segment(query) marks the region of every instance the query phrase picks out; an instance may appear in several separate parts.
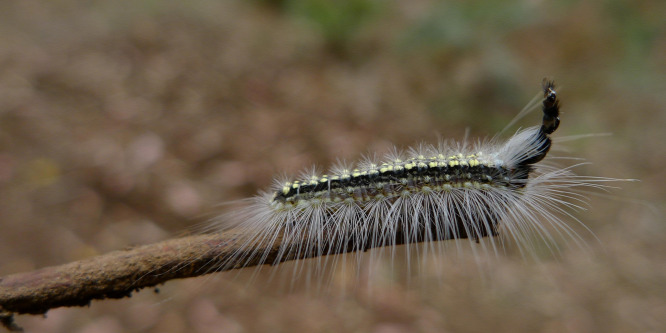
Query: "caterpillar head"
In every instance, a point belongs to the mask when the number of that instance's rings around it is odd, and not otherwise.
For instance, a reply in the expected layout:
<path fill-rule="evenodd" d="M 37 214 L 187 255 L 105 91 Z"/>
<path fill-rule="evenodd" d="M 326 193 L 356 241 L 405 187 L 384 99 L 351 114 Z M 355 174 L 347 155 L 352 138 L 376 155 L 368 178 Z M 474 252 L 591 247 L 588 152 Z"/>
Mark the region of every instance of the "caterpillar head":
<path fill-rule="evenodd" d="M 544 79 L 543 84 L 543 88 L 544 98 L 542 104 L 543 118 L 541 127 L 533 127 L 519 132 L 506 142 L 500 153 L 509 168 L 514 169 L 518 178 L 526 179 L 534 164 L 538 163 L 546 157 L 551 147 L 552 143 L 550 136 L 559 126 L 560 122 L 559 115 L 559 100 L 558 100 L 554 82 Z"/>

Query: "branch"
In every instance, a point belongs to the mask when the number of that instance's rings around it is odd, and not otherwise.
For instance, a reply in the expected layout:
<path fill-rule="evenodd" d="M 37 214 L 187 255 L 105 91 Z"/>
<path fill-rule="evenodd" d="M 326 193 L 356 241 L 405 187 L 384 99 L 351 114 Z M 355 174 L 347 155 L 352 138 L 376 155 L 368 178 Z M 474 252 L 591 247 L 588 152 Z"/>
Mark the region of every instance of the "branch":
<path fill-rule="evenodd" d="M 239 241 L 243 235 L 233 231 L 223 233 L 199 235 L 173 239 L 157 243 L 114 252 L 88 259 L 57 266 L 43 268 L 35 271 L 0 277 L 0 323 L 10 330 L 21 330 L 13 321 L 13 314 L 44 314 L 50 309 L 65 306 L 86 306 L 93 300 L 129 297 L 133 291 L 160 284 L 172 279 L 193 277 L 221 271 L 306 258 L 318 255 L 332 255 L 390 245 L 469 237 L 462 228 L 458 233 L 440 233 L 440 239 L 433 239 L 422 236 L 414 237 L 412 233 L 407 238 L 400 230 L 392 240 L 379 241 L 371 232 L 365 235 L 366 240 L 360 243 L 351 239 L 346 246 L 321 244 L 323 251 L 291 251 L 287 249 L 304 249 L 312 246 L 308 239 L 284 241 L 281 235 L 271 244 L 254 245 L 248 249 L 246 242 Z M 489 236 L 484 233 L 472 236 L 478 243 L 478 236 Z M 367 244 L 365 248 L 360 249 L 353 244 Z M 415 232 L 424 235 L 428 233 Z M 266 255 L 251 255 L 258 253 Z"/>
<path fill-rule="evenodd" d="M 101 256 L 57 266 L 43 268 L 35 271 L 0 277 L 0 322 L 10 330 L 21 330 L 12 320 L 13 314 L 44 314 L 50 309 L 65 306 L 87 306 L 93 299 L 121 298 L 130 296 L 131 292 L 160 284 L 172 279 L 184 278 L 198 276 L 222 270 L 241 267 L 240 263 L 228 261 L 240 257 L 233 255 L 238 248 L 235 233 L 221 233 L 212 235 L 200 235 L 174 239 L 120 251 L 115 251 Z M 252 250 L 268 251 L 269 259 L 277 257 L 280 239 L 269 248 Z M 242 261 L 243 266 L 254 266 L 260 264 L 258 260 L 248 262 Z"/>

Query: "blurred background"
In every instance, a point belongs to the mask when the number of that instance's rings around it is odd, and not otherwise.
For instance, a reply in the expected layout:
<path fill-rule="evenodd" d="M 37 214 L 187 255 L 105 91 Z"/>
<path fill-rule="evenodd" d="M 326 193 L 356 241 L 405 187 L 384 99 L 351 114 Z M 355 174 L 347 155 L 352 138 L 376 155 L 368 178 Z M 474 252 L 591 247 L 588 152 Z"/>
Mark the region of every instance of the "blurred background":
<path fill-rule="evenodd" d="M 313 164 L 326 167 L 340 158 L 352 160 L 365 153 L 445 138 L 488 137 L 500 131 L 539 90 L 543 76 L 557 80 L 563 111 L 558 137 L 595 133 L 613 134 L 566 142 L 561 156 L 580 156 L 592 163 L 577 170 L 581 174 L 641 180 L 615 184 L 622 188 L 592 199 L 588 209 L 575 214 L 593 233 L 581 231 L 589 249 L 563 246 L 559 256 L 544 256 L 537 264 L 510 250 L 483 265 L 483 273 L 470 255 L 454 254 L 425 293 L 397 284 L 371 292 L 320 298 L 306 293 L 271 293 L 224 274 L 166 283 L 158 294 L 148 289 L 122 300 L 94 301 L 89 308 L 52 309 L 46 316 L 18 316 L 17 321 L 29 332 L 476 332 L 662 332 L 666 330 L 666 230 L 663 214 L 666 196 L 666 79 L 666 1 L 382 1 L 376 0 L 122 1 L 0 1 L 0 275 L 32 270 L 177 236 L 219 212 L 218 203 L 247 197 L 270 185 L 274 175 L 294 175 Z M 537 125 L 541 116 L 533 112 L 520 125 Z"/>

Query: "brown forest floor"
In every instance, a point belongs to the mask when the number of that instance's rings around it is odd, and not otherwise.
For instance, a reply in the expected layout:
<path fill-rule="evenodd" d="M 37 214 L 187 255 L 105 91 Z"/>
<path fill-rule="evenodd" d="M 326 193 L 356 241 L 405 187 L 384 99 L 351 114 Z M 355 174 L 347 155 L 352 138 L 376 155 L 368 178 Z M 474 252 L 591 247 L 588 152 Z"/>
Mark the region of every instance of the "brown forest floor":
<path fill-rule="evenodd" d="M 543 76 L 557 79 L 564 110 L 558 137 L 592 133 L 613 134 L 568 142 L 565 155 L 582 156 L 593 163 L 580 171 L 599 176 L 641 179 L 605 196 L 592 198 L 589 210 L 577 214 L 595 235 L 581 231 L 590 248 L 563 247 L 558 259 L 545 254 L 538 265 L 511 249 L 479 267 L 469 254 L 454 254 L 428 288 L 410 288 L 399 282 L 365 292 L 320 296 L 304 292 L 273 292 L 229 274 L 166 283 L 157 294 L 147 289 L 128 299 L 95 302 L 88 308 L 56 309 L 41 317 L 21 316 L 16 319 L 29 332 L 514 332 L 666 332 L 666 225 L 664 221 L 666 165 L 666 34 L 664 1 L 601 1 L 596 4 L 501 1 L 395 1 L 345 0 L 332 7 L 322 0 L 246 1 L 85 1 L 1 1 L 0 6 L 0 275 L 59 264 L 134 245 L 170 238 L 217 213 L 216 203 L 247 197 L 270 185 L 274 174 L 296 172 L 314 164 L 326 167 L 340 158 L 354 159 L 370 151 L 386 151 L 392 143 L 402 147 L 443 137 L 462 138 L 467 127 L 473 137 L 486 137 L 500 131 L 537 92 Z M 532 113 L 521 125 L 537 124 L 539 117 Z"/>

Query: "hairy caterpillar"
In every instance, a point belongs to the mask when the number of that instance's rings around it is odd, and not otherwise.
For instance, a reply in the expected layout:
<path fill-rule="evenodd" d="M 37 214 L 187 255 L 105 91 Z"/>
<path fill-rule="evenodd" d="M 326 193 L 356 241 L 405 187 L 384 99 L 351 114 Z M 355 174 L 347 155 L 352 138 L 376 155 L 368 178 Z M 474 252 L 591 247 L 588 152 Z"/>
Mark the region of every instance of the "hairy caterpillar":
<path fill-rule="evenodd" d="M 439 249 L 434 243 L 451 239 L 468 239 L 496 252 L 500 243 L 495 241 L 495 236 L 502 235 L 502 240 L 514 240 L 523 248 L 540 239 L 548 243 L 552 238 L 552 230 L 577 241 L 578 235 L 564 220 L 578 221 L 569 211 L 585 201 L 583 190 L 606 187 L 601 184 L 606 178 L 577 176 L 568 168 L 555 167 L 541 161 L 549 154 L 552 143 L 550 136 L 559 126 L 559 102 L 553 81 L 544 80 L 541 106 L 543 117 L 541 125 L 519 131 L 504 143 L 494 139 L 472 144 L 466 142 L 440 142 L 437 146 L 424 144 L 404 152 L 395 149 L 381 160 L 366 159 L 355 166 L 343 163 L 333 167 L 328 174 L 320 175 L 313 171 L 303 173 L 299 179 L 276 181 L 271 191 L 243 201 L 240 209 L 222 216 L 218 228 L 237 230 L 236 249 L 226 269 L 265 264 L 275 265 L 287 260 L 319 257 L 317 268 L 337 265 L 337 260 L 320 259 L 328 255 L 350 252 L 357 253 L 357 260 L 367 249 L 422 243 L 421 254 Z M 278 245 L 279 251 L 269 251 Z M 480 242 L 488 236 L 489 242 Z"/>

